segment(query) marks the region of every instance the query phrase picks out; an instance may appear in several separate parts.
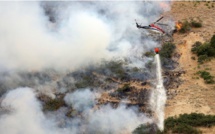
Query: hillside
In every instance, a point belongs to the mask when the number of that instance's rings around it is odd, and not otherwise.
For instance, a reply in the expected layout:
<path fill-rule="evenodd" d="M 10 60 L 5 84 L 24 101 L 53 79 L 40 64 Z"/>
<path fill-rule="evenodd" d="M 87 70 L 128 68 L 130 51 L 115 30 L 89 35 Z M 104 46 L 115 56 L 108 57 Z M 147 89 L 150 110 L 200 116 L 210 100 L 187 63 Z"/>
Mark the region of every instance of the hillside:
<path fill-rule="evenodd" d="M 215 8 L 211 6 L 215 4 L 214 2 L 173 2 L 172 5 L 171 11 L 164 15 L 169 15 L 173 16 L 176 21 L 190 20 L 192 18 L 194 19 L 199 18 L 202 22 L 202 28 L 193 28 L 189 31 L 183 34 L 179 33 L 174 34 L 173 38 L 176 45 L 176 52 L 181 55 L 178 61 L 179 65 L 177 69 L 181 69 L 187 72 L 179 77 L 183 82 L 178 88 L 170 89 L 169 88 L 169 92 L 173 92 L 177 95 L 171 99 L 168 99 L 166 106 L 166 110 L 165 112 L 166 118 L 172 116 L 179 115 L 179 114 L 195 112 L 199 113 L 210 114 L 215 114 L 215 84 L 206 84 L 202 78 L 195 74 L 197 72 L 201 70 L 206 70 L 211 73 L 212 76 L 215 76 L 215 69 L 214 67 L 215 63 L 215 59 L 202 64 L 198 64 L 196 55 L 192 54 L 191 49 L 193 44 L 197 41 L 204 42 L 209 41 L 211 37 L 215 34 Z M 215 127 L 211 130 L 204 129 L 203 133 L 215 133 Z M 191 59 L 195 56 L 195 60 Z"/>
<path fill-rule="evenodd" d="M 168 101 L 167 105 L 166 114 L 167 117 L 177 115 L 181 113 L 200 112 L 208 114 L 215 114 L 215 108 L 213 104 L 215 104 L 215 100 L 214 95 L 215 95 L 214 88 L 214 84 L 205 84 L 203 79 L 196 79 L 194 74 L 200 70 L 204 70 L 207 68 L 212 75 L 215 76 L 215 69 L 214 67 L 215 63 L 215 59 L 203 64 L 198 64 L 197 60 L 193 60 L 192 57 L 195 56 L 191 51 L 192 45 L 197 41 L 203 42 L 207 41 L 212 37 L 215 32 L 215 22 L 213 21 L 215 18 L 215 8 L 209 8 L 204 4 L 207 2 L 201 2 L 194 6 L 196 2 L 173 2 L 171 12 L 167 13 L 172 15 L 176 21 L 181 21 L 184 19 L 188 19 L 198 17 L 202 20 L 202 28 L 193 28 L 188 32 L 184 34 L 178 33 L 174 34 L 173 38 L 176 45 L 176 50 L 181 56 L 178 61 L 179 65 L 178 69 L 182 69 L 186 71 L 186 73 L 180 77 L 183 81 L 183 84 L 180 85 L 178 89 L 170 89 L 175 91 L 177 95 L 174 99 Z"/>
<path fill-rule="evenodd" d="M 215 59 L 212 60 L 203 64 L 199 64 L 196 59 L 198 59 L 196 55 L 192 54 L 191 49 L 193 44 L 197 41 L 204 42 L 209 41 L 215 32 L 215 22 L 213 21 L 215 18 L 215 8 L 209 8 L 212 4 L 210 2 L 208 7 L 205 2 L 173 2 L 172 4 L 171 11 L 165 13 L 164 16 L 172 16 L 176 22 L 177 21 L 190 20 L 191 18 L 196 19 L 196 18 L 200 19 L 203 26 L 200 28 L 193 28 L 189 31 L 185 33 L 181 33 L 177 32 L 173 34 L 173 41 L 176 45 L 175 53 L 172 59 L 176 59 L 179 64 L 174 70 L 166 72 L 178 75 L 180 76 L 170 77 L 165 74 L 164 73 L 164 77 L 168 77 L 171 79 L 180 79 L 180 84 L 179 81 L 175 87 L 174 83 L 170 83 L 170 88 L 167 89 L 168 100 L 166 106 L 166 110 L 165 112 L 166 118 L 168 117 L 177 115 L 185 113 L 190 113 L 194 112 L 208 114 L 215 114 L 215 97 L 215 84 L 206 84 L 202 78 L 195 78 L 198 77 L 196 73 L 201 70 L 208 70 L 212 76 L 215 76 L 215 68 L 213 67 L 215 64 Z M 134 94 L 141 91 L 145 88 L 150 89 L 150 85 L 144 85 L 137 81 L 136 82 L 128 81 L 135 90 L 131 92 L 128 96 Z M 108 102 L 115 103 L 120 102 L 120 99 L 112 98 L 106 93 L 104 93 L 100 100 L 103 104 Z M 134 99 L 130 104 L 139 104 Z M 121 88 L 126 82 L 118 82 L 121 83 Z M 177 58 L 177 55 L 180 55 L 180 58 Z M 195 56 L 195 60 L 191 59 Z M 184 71 L 186 73 L 179 73 Z M 108 92 L 113 92 L 113 90 Z M 207 16 L 204 15 L 207 13 Z"/>
<path fill-rule="evenodd" d="M 197 134 L 202 133 L 211 134 L 215 133 L 215 34 L 215 2 L 202 2 L 134 1 L 117 2 L 113 1 L 103 2 L 92 1 L 52 2 L 39 1 L 34 3 L 23 2 L 11 3 L 0 3 L 0 15 L 2 19 L 0 25 L 1 41 L 0 68 L 0 134 L 7 134 L 19 133 L 24 134 L 107 134 L 155 134 L 159 133 L 166 134 L 170 133 Z M 210 38 L 214 35 L 214 44 Z"/>

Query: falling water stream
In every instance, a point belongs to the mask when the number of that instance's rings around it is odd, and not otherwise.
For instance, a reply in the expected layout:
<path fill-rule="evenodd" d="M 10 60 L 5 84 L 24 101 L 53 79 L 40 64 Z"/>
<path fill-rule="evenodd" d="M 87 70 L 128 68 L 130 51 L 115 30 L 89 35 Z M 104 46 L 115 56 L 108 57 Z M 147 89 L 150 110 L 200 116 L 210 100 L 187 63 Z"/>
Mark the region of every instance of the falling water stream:
<path fill-rule="evenodd" d="M 157 125 L 160 130 L 162 131 L 164 128 L 164 111 L 166 100 L 166 94 L 165 89 L 163 85 L 162 70 L 160 61 L 160 57 L 159 54 L 157 54 L 155 55 L 156 69 L 156 87 L 152 92 L 150 100 L 150 104 L 151 108 L 154 113 L 154 121 Z"/>

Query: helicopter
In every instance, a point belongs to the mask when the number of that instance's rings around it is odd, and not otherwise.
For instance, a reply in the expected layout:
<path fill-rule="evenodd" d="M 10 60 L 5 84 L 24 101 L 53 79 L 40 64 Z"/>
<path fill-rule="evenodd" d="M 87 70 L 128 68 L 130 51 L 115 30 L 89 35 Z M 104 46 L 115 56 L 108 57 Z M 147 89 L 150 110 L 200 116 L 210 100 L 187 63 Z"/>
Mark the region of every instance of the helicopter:
<path fill-rule="evenodd" d="M 162 18 L 163 20 L 163 16 L 161 17 L 156 21 L 147 26 L 143 26 L 137 23 L 135 19 L 137 29 L 138 28 L 147 29 L 160 33 L 165 34 L 166 32 L 160 27 L 158 25 L 167 25 L 167 24 L 158 23 Z M 154 24 L 159 24 L 157 25 Z"/>

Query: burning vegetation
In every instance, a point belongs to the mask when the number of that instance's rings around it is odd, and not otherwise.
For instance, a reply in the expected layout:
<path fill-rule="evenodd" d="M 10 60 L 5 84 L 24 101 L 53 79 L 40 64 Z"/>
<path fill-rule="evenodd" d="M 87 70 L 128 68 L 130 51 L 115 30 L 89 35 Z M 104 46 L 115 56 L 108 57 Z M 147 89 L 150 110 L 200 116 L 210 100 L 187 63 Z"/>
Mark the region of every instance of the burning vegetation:
<path fill-rule="evenodd" d="M 175 23 L 176 29 L 178 31 L 180 31 L 182 27 L 182 22 L 179 21 Z"/>
<path fill-rule="evenodd" d="M 196 19 L 190 18 L 192 19 L 180 21 L 175 22 L 175 26 L 176 30 L 177 31 L 181 33 L 185 33 L 191 30 L 191 28 L 198 28 L 202 27 L 202 21 L 198 18 L 194 18 Z"/>

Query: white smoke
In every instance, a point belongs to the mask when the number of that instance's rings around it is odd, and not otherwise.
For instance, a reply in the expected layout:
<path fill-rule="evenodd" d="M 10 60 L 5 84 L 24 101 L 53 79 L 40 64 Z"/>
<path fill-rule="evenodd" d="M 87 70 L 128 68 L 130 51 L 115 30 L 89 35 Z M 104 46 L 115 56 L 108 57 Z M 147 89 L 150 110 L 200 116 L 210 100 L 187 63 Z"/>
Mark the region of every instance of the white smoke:
<path fill-rule="evenodd" d="M 20 133 L 25 134 L 56 134 L 62 132 L 64 133 L 64 130 L 59 129 L 50 121 L 45 117 L 41 109 L 41 105 L 36 98 L 34 92 L 29 88 L 19 88 L 9 92 L 5 97 L 1 104 L 1 109 L 6 109 L 10 111 L 9 113 L 6 113 L 0 116 L 0 130 L 1 134 L 16 134 Z"/>
<path fill-rule="evenodd" d="M 104 58 L 105 54 L 105 48 L 108 46 L 110 38 L 110 33 L 106 25 L 99 19 L 86 13 L 80 13 L 73 15 L 66 25 L 67 31 L 63 31 L 59 34 L 55 34 L 49 31 L 45 26 L 46 19 L 42 12 L 42 10 L 38 3 L 32 2 L 28 2 L 24 3 L 20 2 L 14 3 L 10 3 L 6 2 L 0 4 L 0 16 L 2 20 L 0 27 L 2 35 L 0 39 L 1 45 L 1 53 L 0 57 L 1 61 L 1 66 L 11 69 L 30 70 L 45 68 L 72 68 L 77 65 L 81 65 L 88 61 L 95 60 L 98 58 Z"/>
<path fill-rule="evenodd" d="M 62 70 L 79 69 L 89 64 L 98 62 L 102 59 L 129 57 L 132 61 L 132 66 L 143 67 L 147 59 L 143 61 L 141 60 L 142 53 L 151 49 L 159 44 L 140 35 L 145 31 L 136 28 L 134 21 L 135 18 L 145 26 L 156 20 L 163 11 L 158 2 L 145 2 L 139 1 L 133 2 L 129 2 L 50 2 L 45 3 L 35 2 L 0 2 L 0 15 L 1 19 L 0 28 L 0 71 L 11 70 L 20 71 L 39 70 L 48 68 L 52 68 Z M 43 113 L 40 102 L 36 98 L 33 89 L 25 88 L 20 88 L 7 93 L 1 104 L 1 109 L 10 109 L 9 113 L 0 115 L 0 132 L 4 134 L 15 134 L 19 133 L 26 134 L 55 134 L 80 133 L 80 127 L 90 133 L 101 132 L 113 133 L 117 134 L 126 132 L 131 133 L 139 124 L 152 121 L 134 109 L 121 106 L 115 109 L 108 105 L 96 110 L 89 110 L 96 101 L 93 93 L 88 90 L 79 91 L 67 95 L 65 98 L 66 103 L 73 106 L 77 111 L 84 112 L 84 120 L 78 117 L 73 119 L 65 118 L 67 124 L 62 128 L 59 127 L 57 116 L 61 117 L 62 111 L 55 114 L 50 113 L 51 117 Z M 8 84 L 10 88 L 16 88 L 17 83 L 26 83 L 18 76 L 13 76 Z M 39 82 L 35 82 L 38 90 L 47 90 L 52 93 L 58 85 L 45 85 L 38 86 Z M 55 22 L 49 22 L 49 15 L 45 15 L 44 9 L 51 8 Z M 64 92 L 68 89 L 56 89 Z M 50 93 L 50 96 L 54 95 Z"/>
<path fill-rule="evenodd" d="M 0 66 L 1 70 L 5 69 L 20 70 L 35 70 L 47 68 L 64 69 L 75 69 L 89 64 L 93 62 L 99 62 L 102 58 L 108 59 L 114 57 L 120 57 L 139 54 L 153 47 L 149 45 L 147 39 L 144 43 L 141 40 L 141 30 L 138 30 L 135 25 L 134 19 L 138 19 L 143 25 L 147 25 L 157 19 L 163 10 L 159 6 L 159 2 L 144 2 L 139 1 L 135 2 L 43 2 L 42 4 L 39 2 L 0 2 L 0 16 L 1 20 L 0 27 Z M 45 15 L 44 9 L 49 9 L 52 15 L 55 19 L 55 22 L 49 22 L 49 15 Z M 141 52 L 135 53 L 137 49 L 142 51 Z"/>
<path fill-rule="evenodd" d="M 74 92 L 74 94 L 67 94 L 70 96 L 76 95 L 75 102 L 66 96 L 65 98 L 68 104 L 75 104 L 74 108 L 78 110 L 82 109 L 84 113 L 82 118 L 65 118 L 65 114 L 63 109 L 61 109 L 57 112 L 44 115 L 42 109 L 40 102 L 36 99 L 35 94 L 32 89 L 28 88 L 19 88 L 9 92 L 3 100 L 1 104 L 1 108 L 9 110 L 10 112 L 5 113 L 0 116 L 0 132 L 3 134 L 16 134 L 20 133 L 25 134 L 58 134 L 62 133 L 65 134 L 73 132 L 75 134 L 77 134 L 83 131 L 87 133 L 99 133 L 97 132 L 117 134 L 122 133 L 130 133 L 139 125 L 145 123 L 151 123 L 151 120 L 143 114 L 137 112 L 134 108 L 132 109 L 122 105 L 115 109 L 114 109 L 109 105 L 100 107 L 99 109 L 90 110 L 85 108 L 93 106 L 90 102 L 95 102 L 95 98 L 91 97 L 94 93 L 86 89 L 78 92 Z M 63 127 L 59 127 L 60 122 L 64 117 L 66 121 L 61 121 L 66 123 Z M 90 98 L 89 102 L 84 100 L 83 95 L 84 94 L 86 98 Z M 76 102 L 82 102 L 77 104 Z"/>
<path fill-rule="evenodd" d="M 85 111 L 90 109 L 95 105 L 95 101 L 96 97 L 95 93 L 94 93 L 89 90 L 78 90 L 72 93 L 67 94 L 64 99 L 66 103 L 74 108 L 79 111 Z"/>
<path fill-rule="evenodd" d="M 109 105 L 105 106 L 104 106 L 94 112 L 90 114 L 89 121 L 89 125 L 87 130 L 93 134 L 94 133 L 104 133 L 119 134 L 130 133 L 141 124 L 152 123 L 152 120 L 147 117 L 143 114 L 138 113 L 135 109 L 127 108 L 123 105 L 121 105 L 115 109 L 114 109 Z"/>
<path fill-rule="evenodd" d="M 95 96 L 99 95 L 100 94 L 91 91 L 88 89 L 83 89 L 79 91 L 75 91 L 74 93 L 67 94 L 65 98 L 66 103 L 73 106 L 74 109 L 84 112 L 85 119 L 87 120 L 86 131 L 86 133 L 94 134 L 95 133 L 112 133 L 110 134 L 130 133 L 138 126 L 141 124 L 150 123 L 151 123 L 152 120 L 147 117 L 143 114 L 137 112 L 137 109 L 133 108 L 126 108 L 126 106 L 125 105 L 121 105 L 119 106 L 115 109 L 113 108 L 109 105 L 102 106 L 97 109 L 92 110 L 88 110 L 93 108 L 91 107 L 96 105 Z"/>

